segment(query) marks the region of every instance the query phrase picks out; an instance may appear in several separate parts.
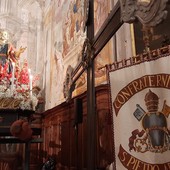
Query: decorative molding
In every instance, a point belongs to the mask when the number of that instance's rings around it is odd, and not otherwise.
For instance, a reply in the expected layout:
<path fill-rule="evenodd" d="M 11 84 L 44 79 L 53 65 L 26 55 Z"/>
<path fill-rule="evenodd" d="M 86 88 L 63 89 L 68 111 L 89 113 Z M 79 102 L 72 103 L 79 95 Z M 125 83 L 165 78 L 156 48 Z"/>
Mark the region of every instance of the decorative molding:
<path fill-rule="evenodd" d="M 0 109 L 18 109 L 20 104 L 22 101 L 23 100 L 12 98 L 0 98 Z"/>
<path fill-rule="evenodd" d="M 67 68 L 66 75 L 63 85 L 63 89 L 64 99 L 65 97 L 66 101 L 69 101 L 70 100 L 72 96 L 72 92 L 74 91 L 75 87 L 75 82 L 73 85 L 73 78 L 72 80 L 73 70 L 74 70 L 73 67 L 72 68 L 70 64 Z"/>
<path fill-rule="evenodd" d="M 152 27 L 157 25 L 166 18 L 167 14 L 166 7 L 168 0 L 129 0 L 120 0 L 121 12 L 121 17 L 123 21 L 127 23 L 131 23 L 135 21 L 137 19 L 144 25 L 150 27 Z"/>
<path fill-rule="evenodd" d="M 91 63 L 92 51 L 92 46 L 88 38 L 86 38 L 84 42 L 83 48 L 82 51 L 82 57 L 83 67 L 85 68 L 89 67 Z"/>

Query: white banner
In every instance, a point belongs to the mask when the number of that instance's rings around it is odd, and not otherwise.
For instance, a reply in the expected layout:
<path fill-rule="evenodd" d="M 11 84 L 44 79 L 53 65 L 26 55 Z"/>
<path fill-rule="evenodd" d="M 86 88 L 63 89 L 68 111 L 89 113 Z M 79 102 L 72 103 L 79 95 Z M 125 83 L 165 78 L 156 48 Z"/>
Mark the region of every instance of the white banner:
<path fill-rule="evenodd" d="M 114 149 L 115 147 L 115 170 L 170 170 L 170 98 L 170 56 L 165 56 L 155 60 L 149 61 L 144 62 L 139 64 L 126 67 L 109 72 L 109 76 L 110 86 L 113 117 Z"/>

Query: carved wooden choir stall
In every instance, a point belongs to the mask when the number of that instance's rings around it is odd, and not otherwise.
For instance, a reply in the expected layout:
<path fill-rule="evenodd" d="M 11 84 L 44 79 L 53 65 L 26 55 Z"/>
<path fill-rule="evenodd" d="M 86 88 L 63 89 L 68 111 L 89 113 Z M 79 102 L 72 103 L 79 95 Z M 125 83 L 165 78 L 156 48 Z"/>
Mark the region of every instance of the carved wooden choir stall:
<path fill-rule="evenodd" d="M 56 168 L 57 170 L 66 169 L 87 169 L 87 138 L 88 140 L 87 131 L 87 94 L 83 93 L 75 98 L 71 99 L 68 103 L 66 102 L 49 110 L 44 113 L 43 126 L 42 124 L 44 141 L 43 144 L 43 151 L 44 159 L 47 159 L 49 155 L 54 157 L 57 163 Z M 99 169 L 106 167 L 113 162 L 113 158 L 112 131 L 111 132 L 112 126 L 110 110 L 109 102 L 108 85 L 102 85 L 96 88 L 96 122 L 97 126 L 96 131 L 96 140 L 95 148 L 96 160 L 96 164 Z"/>

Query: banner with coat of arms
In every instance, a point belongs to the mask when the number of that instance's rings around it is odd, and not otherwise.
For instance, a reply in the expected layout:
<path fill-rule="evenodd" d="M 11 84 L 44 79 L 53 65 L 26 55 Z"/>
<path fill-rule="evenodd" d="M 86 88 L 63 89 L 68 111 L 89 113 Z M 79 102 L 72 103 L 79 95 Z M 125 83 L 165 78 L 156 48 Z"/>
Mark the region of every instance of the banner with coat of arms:
<path fill-rule="evenodd" d="M 170 94 L 170 45 L 168 47 L 137 56 L 123 61 L 119 63 L 115 63 L 111 66 L 108 67 L 109 82 L 110 86 L 113 126 L 113 130 L 115 155 L 114 170 L 170 170 Z"/>

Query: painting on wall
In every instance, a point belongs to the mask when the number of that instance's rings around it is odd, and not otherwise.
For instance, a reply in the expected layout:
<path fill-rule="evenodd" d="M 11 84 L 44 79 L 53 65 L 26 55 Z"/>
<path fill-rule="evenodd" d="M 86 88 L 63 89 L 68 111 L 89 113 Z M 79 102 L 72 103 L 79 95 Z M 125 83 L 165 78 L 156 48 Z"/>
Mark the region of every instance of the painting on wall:
<path fill-rule="evenodd" d="M 52 27 L 53 31 L 52 42 L 53 46 L 51 56 L 51 79 L 52 83 L 51 88 L 51 106 L 55 106 L 60 103 L 64 101 L 63 90 L 63 83 L 68 65 L 70 64 L 73 68 L 77 65 L 81 56 L 82 48 L 86 37 L 86 33 L 84 29 L 85 15 L 86 10 L 85 9 L 85 0 L 79 1 L 81 0 L 61 0 L 59 1 L 55 0 L 55 4 L 51 11 L 52 17 Z M 95 70 L 96 86 L 106 81 L 106 72 L 104 68 L 105 65 L 111 63 L 110 55 L 112 57 L 112 42 L 110 41 L 103 49 L 95 60 Z M 95 0 L 95 11 L 94 16 L 95 24 L 94 22 L 95 28 L 95 34 L 102 25 L 104 21 L 107 17 L 110 10 L 110 1 Z M 74 94 L 78 95 L 86 91 L 87 76 L 85 72 L 76 82 L 76 90 Z"/>
<path fill-rule="evenodd" d="M 71 0 L 69 4 L 69 6 L 66 14 L 64 18 L 63 25 L 62 30 L 63 28 L 63 58 L 68 57 L 69 57 L 69 53 L 77 46 L 83 43 L 84 41 L 85 36 L 84 27 L 84 1 L 76 0 Z"/>
<path fill-rule="evenodd" d="M 51 56 L 49 60 L 50 60 L 51 67 L 51 71 L 50 78 L 51 76 L 50 82 L 51 80 L 50 94 L 50 98 L 49 107 L 51 108 L 63 102 L 63 100 L 64 102 L 62 90 L 63 91 L 64 71 L 63 51 L 63 28 L 62 30 L 64 17 L 66 15 L 66 11 L 68 11 L 69 3 L 67 0 L 59 0 L 61 1 L 56 0 L 52 2 L 54 3 L 52 6 L 51 11 L 48 12 L 51 13 L 51 18 L 48 20 L 52 20 L 51 27 L 52 31 L 51 44 L 52 48 L 51 49 Z M 57 7 L 57 11 L 56 9 Z"/>
<path fill-rule="evenodd" d="M 76 0 L 61 0 L 59 1 L 55 0 L 52 10 L 48 12 L 51 13 L 52 19 L 52 25 L 51 27 L 53 31 L 52 41 L 53 47 L 51 50 L 51 57 L 50 61 L 51 65 L 51 90 L 50 89 L 51 97 L 50 101 L 51 103 L 51 107 L 53 107 L 65 101 L 63 93 L 63 84 L 66 72 L 68 65 L 75 67 L 77 64 L 79 56 L 80 56 L 85 37 L 84 26 L 83 28 L 84 20 L 84 1 Z M 81 88 L 82 90 L 82 81 L 81 83 L 77 83 L 77 88 Z"/>
<path fill-rule="evenodd" d="M 97 86 L 106 81 L 106 74 L 105 65 L 111 63 L 110 55 L 111 57 L 112 55 L 112 42 L 110 41 L 103 49 L 99 54 L 95 60 L 95 85 Z M 107 17 L 110 10 L 110 3 L 112 2 L 108 1 L 96 0 L 94 2 L 94 28 L 95 34 L 97 33 L 100 28 Z M 87 74 L 85 73 L 77 80 L 76 85 L 76 89 L 73 94 L 73 95 L 77 95 L 82 93 L 87 90 Z M 83 19 L 82 17 L 81 24 L 81 31 L 83 28 Z"/>
<path fill-rule="evenodd" d="M 112 55 L 112 47 L 111 49 L 112 41 L 108 42 L 101 52 L 99 53 L 95 60 L 95 82 L 96 86 L 106 81 L 106 73 L 104 67 L 107 64 L 111 63 L 110 55 L 111 57 Z M 111 3 L 110 0 L 105 1 L 101 0 L 94 0 L 94 31 L 96 35 L 97 33 L 101 27 L 107 17 L 111 7 L 110 6 Z"/>
<path fill-rule="evenodd" d="M 96 34 L 104 22 L 107 17 L 109 12 L 110 12 L 110 0 L 105 1 L 101 0 L 94 0 L 94 26 L 95 34 Z"/>

